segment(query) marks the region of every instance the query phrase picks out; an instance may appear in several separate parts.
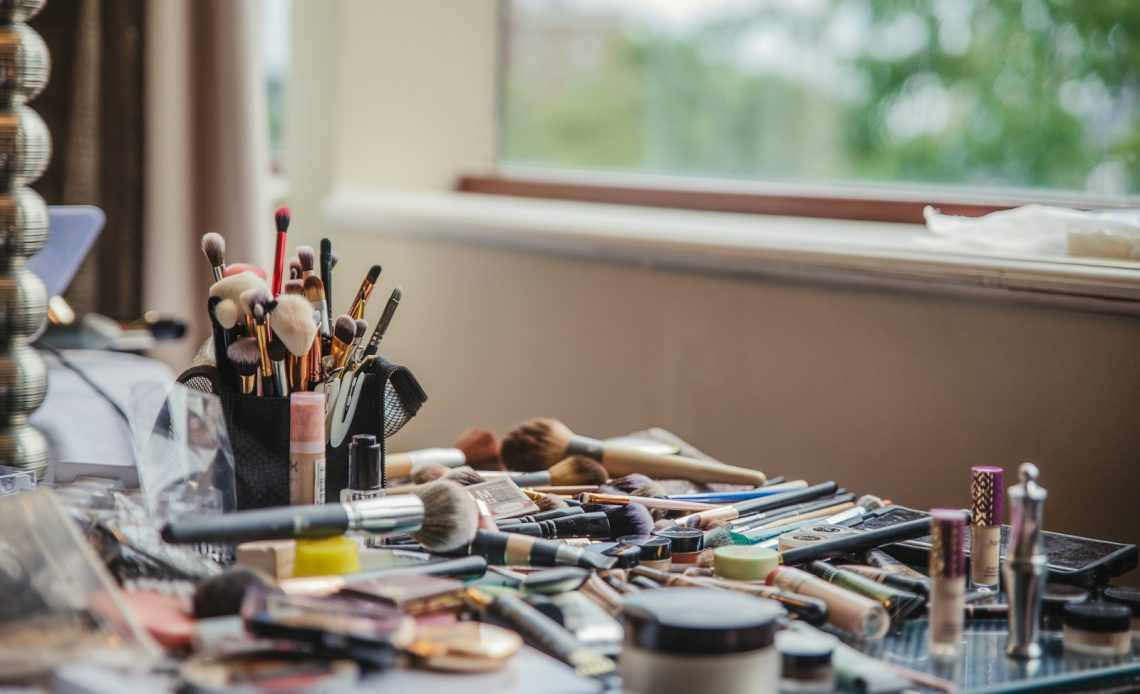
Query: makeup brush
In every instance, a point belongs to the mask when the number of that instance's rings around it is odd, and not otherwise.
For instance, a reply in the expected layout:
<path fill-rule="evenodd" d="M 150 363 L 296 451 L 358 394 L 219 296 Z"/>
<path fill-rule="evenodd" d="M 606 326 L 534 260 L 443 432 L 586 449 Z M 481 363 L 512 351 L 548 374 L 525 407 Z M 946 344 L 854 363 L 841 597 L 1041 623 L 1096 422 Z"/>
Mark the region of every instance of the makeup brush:
<path fill-rule="evenodd" d="M 555 566 L 579 566 L 589 569 L 610 569 L 617 563 L 617 559 L 561 542 L 519 534 L 488 530 L 478 530 L 467 546 L 449 553 L 456 556 L 467 554 L 483 556 L 492 565 Z"/>
<path fill-rule="evenodd" d="M 230 344 L 227 350 L 227 356 L 239 381 L 241 393 L 248 395 L 254 393 L 256 384 L 256 376 L 260 363 L 260 348 L 255 337 L 243 337 Z"/>
<path fill-rule="evenodd" d="M 295 255 L 288 260 L 289 274 L 289 279 L 303 280 L 301 262 Z"/>
<path fill-rule="evenodd" d="M 238 305 L 234 300 L 217 297 L 211 297 L 211 300 L 217 300 L 213 310 L 218 324 L 223 330 L 232 330 L 237 324 L 242 317 L 242 312 Z"/>
<path fill-rule="evenodd" d="M 245 272 L 250 272 L 260 279 L 263 283 L 267 282 L 268 277 L 264 269 L 256 265 L 249 263 L 244 263 L 240 262 L 227 265 L 224 272 L 225 277 L 230 277 Z"/>
<path fill-rule="evenodd" d="M 320 312 L 321 324 L 321 334 L 329 337 L 331 329 L 330 321 L 327 309 L 326 296 L 323 284 L 320 279 L 313 274 L 304 278 L 303 285 L 305 297 L 310 303 L 312 309 Z M 353 326 L 353 331 L 355 334 L 355 326 Z"/>
<path fill-rule="evenodd" d="M 271 289 L 274 297 L 280 294 L 283 280 L 286 249 L 286 239 L 291 219 L 291 213 L 288 207 L 279 207 L 275 213 L 276 242 L 274 272 L 273 270 Z"/>
<path fill-rule="evenodd" d="M 410 476 L 417 467 L 431 463 L 447 467 L 457 467 L 467 463 L 467 459 L 462 450 L 455 448 L 429 448 L 405 452 L 388 454 L 385 458 L 385 467 L 390 478 L 400 478 Z"/>
<path fill-rule="evenodd" d="M 766 481 L 763 473 L 720 463 L 684 457 L 653 454 L 639 450 L 616 447 L 603 441 L 575 435 L 566 425 L 555 419 L 547 418 L 536 418 L 520 424 L 502 442 L 502 456 L 509 467 L 525 471 L 544 469 L 571 455 L 585 455 L 601 462 L 611 475 L 618 476 L 639 472 L 660 479 L 677 478 L 700 482 L 717 482 L 760 486 Z"/>
<path fill-rule="evenodd" d="M 402 288 L 397 286 L 392 292 L 386 304 L 379 321 L 370 338 L 363 354 L 363 358 L 376 354 L 380 344 L 390 324 L 396 310 L 402 298 Z"/>
<path fill-rule="evenodd" d="M 289 394 L 289 390 L 286 372 L 286 363 L 289 353 L 287 348 L 282 340 L 275 332 L 273 337 L 269 342 L 267 349 L 268 355 L 271 362 L 276 395 L 285 396 Z"/>
<path fill-rule="evenodd" d="M 302 279 L 315 275 L 315 251 L 311 246 L 305 245 L 299 245 L 296 250 L 296 256 L 300 265 Z"/>
<path fill-rule="evenodd" d="M 523 493 L 536 503 L 540 512 L 543 512 L 571 507 L 571 504 L 561 497 L 553 494 L 542 493 L 527 489 L 522 489 Z"/>
<path fill-rule="evenodd" d="M 268 313 L 275 305 L 266 293 L 260 289 L 246 294 L 250 313 L 255 326 L 255 336 L 261 352 L 261 375 L 263 379 L 272 376 L 272 366 L 268 357 L 268 332 L 267 317 Z"/>
<path fill-rule="evenodd" d="M 341 258 L 341 253 L 337 251 L 333 250 L 330 254 L 330 270 L 335 268 L 339 262 Z"/>
<path fill-rule="evenodd" d="M 326 238 L 322 238 L 320 242 L 320 254 L 319 258 L 320 276 L 324 285 L 326 294 L 330 301 L 332 296 L 331 278 L 332 272 L 332 245 L 330 239 Z"/>
<path fill-rule="evenodd" d="M 469 428 L 461 433 L 454 444 L 454 448 L 460 449 L 463 453 L 467 464 L 476 470 L 499 471 L 505 471 L 506 467 L 502 462 L 500 454 L 500 443 L 494 433 L 486 429 L 478 428 Z"/>
<path fill-rule="evenodd" d="M 350 366 L 361 362 L 363 358 L 363 352 L 364 348 L 363 341 L 364 336 L 367 331 L 369 326 L 367 321 L 363 319 L 357 319 L 355 322 L 355 333 L 354 338 L 349 348 L 349 357 L 347 362 Z"/>
<path fill-rule="evenodd" d="M 450 480 L 465 487 L 487 481 L 471 468 L 463 466 L 448 470 L 442 479 Z M 385 492 L 389 495 L 398 495 L 411 493 L 415 493 L 432 482 L 427 483 L 388 487 Z"/>
<path fill-rule="evenodd" d="M 380 265 L 373 265 L 370 269 L 360 287 L 352 303 L 348 314 L 354 319 L 363 317 L 366 304 L 370 298 L 382 269 Z"/>
<path fill-rule="evenodd" d="M 579 495 L 578 501 L 584 504 L 627 505 L 638 505 L 650 509 L 673 511 L 686 511 L 690 512 L 710 510 L 718 507 L 712 505 L 658 498 L 627 495 L 605 494 L 585 492 Z"/>
<path fill-rule="evenodd" d="M 228 360 L 227 350 L 231 340 L 226 330 L 222 327 L 216 314 L 217 307 L 223 300 L 219 297 L 210 297 L 207 303 L 208 315 L 210 319 L 215 360 L 215 365 L 223 382 L 233 384 L 233 371 Z"/>
<path fill-rule="evenodd" d="M 270 314 L 275 337 L 279 337 L 292 356 L 303 357 L 312 344 L 317 328 L 313 320 L 311 304 L 302 296 L 291 294 L 282 294 Z"/>
<path fill-rule="evenodd" d="M 210 286 L 208 297 L 220 297 L 223 301 L 227 299 L 235 303 L 235 308 L 240 310 L 243 316 L 247 311 L 247 304 L 242 301 L 242 294 L 254 289 L 262 289 L 269 291 L 264 282 L 253 273 L 248 271 L 227 276 Z M 229 325 L 223 320 L 223 315 L 219 312 L 218 316 L 220 325 L 224 328 L 229 329 L 236 325 L 236 321 Z M 223 304 L 219 303 L 219 310 Z"/>
<path fill-rule="evenodd" d="M 449 469 L 440 463 L 428 462 L 423 464 L 413 467 L 409 478 L 412 483 L 416 485 L 425 484 L 445 477 Z"/>
<path fill-rule="evenodd" d="M 535 472 L 518 474 L 508 473 L 488 473 L 484 475 L 489 479 L 507 476 L 519 487 L 527 487 L 551 485 L 598 485 L 604 483 L 608 476 L 604 468 L 597 461 L 581 456 L 572 456 L 554 465 L 547 470 Z"/>
<path fill-rule="evenodd" d="M 162 529 L 162 539 L 172 544 L 217 543 L 233 544 L 258 540 L 333 537 L 352 530 L 378 535 L 408 532 L 424 548 L 434 552 L 454 551 L 467 546 L 475 534 L 478 513 L 473 498 L 458 485 L 449 481 L 438 481 L 413 494 L 329 504 L 270 508 L 210 516 L 188 516 L 166 524 Z"/>
<path fill-rule="evenodd" d="M 811 487 L 789 491 L 773 496 L 759 498 L 721 507 L 715 510 L 696 513 L 676 519 L 677 524 L 692 527 L 702 527 L 720 520 L 732 520 L 746 514 L 764 511 L 833 494 L 838 490 L 834 480 Z"/>
<path fill-rule="evenodd" d="M 647 476 L 637 473 L 627 475 L 611 479 L 607 482 L 599 487 L 599 491 L 603 493 L 616 494 L 632 494 L 637 490 L 642 489 L 649 485 L 654 484 L 653 480 Z"/>
<path fill-rule="evenodd" d="M 332 345 L 330 351 L 336 369 L 342 368 L 346 362 L 349 354 L 349 347 L 355 335 L 356 326 L 353 318 L 348 315 L 339 315 L 334 323 Z M 314 280 L 319 282 L 319 278 L 311 277 L 305 281 Z"/>
<path fill-rule="evenodd" d="M 224 278 L 225 274 L 225 239 L 219 234 L 215 232 L 208 232 L 201 237 L 201 249 L 211 266 L 213 275 L 214 283 Z"/>
<path fill-rule="evenodd" d="M 305 359 L 308 372 L 308 380 L 310 384 L 322 383 L 325 379 L 326 374 L 323 362 L 323 340 L 320 330 L 322 317 L 319 311 L 313 311 L 312 316 L 312 322 L 318 329 Z"/>
<path fill-rule="evenodd" d="M 495 522 L 499 528 L 520 523 L 535 522 L 560 518 L 568 516 L 585 514 L 585 511 L 580 507 L 567 507 L 542 511 L 527 515 L 501 519 Z"/>
<path fill-rule="evenodd" d="M 500 529 L 505 532 L 517 533 L 550 539 L 573 537 L 585 537 L 614 539 L 630 535 L 649 535 L 653 530 L 653 519 L 647 508 L 637 505 L 608 506 L 602 511 L 565 516 L 553 519 L 505 526 Z"/>
<path fill-rule="evenodd" d="M 284 282 L 283 289 L 283 295 L 293 295 L 304 296 L 303 281 L 299 279 L 289 279 Z"/>

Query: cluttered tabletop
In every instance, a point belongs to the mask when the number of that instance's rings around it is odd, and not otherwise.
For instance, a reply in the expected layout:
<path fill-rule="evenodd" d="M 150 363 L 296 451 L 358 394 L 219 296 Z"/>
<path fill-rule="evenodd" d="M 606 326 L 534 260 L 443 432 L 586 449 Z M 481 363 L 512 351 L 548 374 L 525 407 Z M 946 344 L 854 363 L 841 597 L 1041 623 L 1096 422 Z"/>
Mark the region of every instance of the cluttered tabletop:
<path fill-rule="evenodd" d="M 202 246 L 216 280 L 205 303 L 214 332 L 192 367 L 153 404 L 146 430 L 135 432 L 139 490 L 96 475 L 38 488 L 33 474 L 12 469 L 2 476 L 0 680 L 6 685 L 75 692 L 167 691 L 666 692 L 972 692 L 1140 690 L 1140 592 L 1111 582 L 1137 566 L 1137 546 L 1068 535 L 1042 525 L 1049 471 L 1032 465 L 963 468 L 971 508 L 918 509 L 842 487 L 842 481 L 814 481 L 720 462 L 661 428 L 608 439 L 591 438 L 550 417 L 527 420 L 502 434 L 469 428 L 447 447 L 393 453 L 386 441 L 417 415 L 428 396 L 409 368 L 385 360 L 378 348 L 403 296 L 394 288 L 370 337 L 363 317 L 381 273 L 378 264 L 367 274 L 346 314 L 329 311 L 335 256 L 328 241 L 285 262 L 289 213 L 277 214 L 278 246 L 273 274 L 224 260 L 224 239 L 208 234 Z"/>

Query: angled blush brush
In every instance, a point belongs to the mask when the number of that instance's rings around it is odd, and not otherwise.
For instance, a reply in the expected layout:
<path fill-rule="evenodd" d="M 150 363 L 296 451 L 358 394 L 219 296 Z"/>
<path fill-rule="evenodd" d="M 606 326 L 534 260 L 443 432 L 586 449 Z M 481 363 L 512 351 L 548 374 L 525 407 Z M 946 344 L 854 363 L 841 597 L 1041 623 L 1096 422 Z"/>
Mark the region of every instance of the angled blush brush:
<path fill-rule="evenodd" d="M 382 269 L 380 265 L 373 265 L 370 269 L 360 287 L 350 307 L 348 314 L 352 319 L 363 318 L 365 307 L 370 298 Z"/>
<path fill-rule="evenodd" d="M 604 441 L 576 435 L 563 422 L 550 418 L 535 418 L 522 423 L 505 437 L 502 444 L 502 456 L 508 467 L 525 471 L 544 469 L 571 455 L 582 455 L 600 461 L 612 476 L 640 473 L 659 479 L 682 479 L 698 482 L 713 482 L 761 486 L 766 479 L 764 474 L 758 471 L 700 459 L 651 453 L 640 450 L 615 446 Z"/>
<path fill-rule="evenodd" d="M 291 213 L 288 207 L 279 207 L 275 213 L 276 242 L 275 255 L 275 261 L 271 287 L 272 297 L 280 295 L 285 269 L 286 238 L 291 220 Z"/>

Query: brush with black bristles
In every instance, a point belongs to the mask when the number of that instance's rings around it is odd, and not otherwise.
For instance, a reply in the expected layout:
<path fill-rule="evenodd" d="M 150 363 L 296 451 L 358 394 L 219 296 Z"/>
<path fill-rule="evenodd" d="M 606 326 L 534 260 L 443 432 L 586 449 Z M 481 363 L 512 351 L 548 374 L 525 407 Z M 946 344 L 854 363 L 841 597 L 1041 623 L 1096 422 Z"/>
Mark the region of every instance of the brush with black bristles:
<path fill-rule="evenodd" d="M 567 508 L 573 506 L 579 506 L 578 502 L 569 502 L 558 495 L 538 492 L 532 490 L 522 489 L 523 493 L 527 495 L 531 500 L 535 502 L 541 512 Z"/>
<path fill-rule="evenodd" d="M 232 367 L 229 363 L 227 352 L 231 339 L 229 333 L 222 327 L 216 314 L 217 307 L 223 300 L 219 297 L 209 297 L 207 304 L 208 314 L 211 324 L 211 330 L 215 359 L 215 364 L 222 382 L 230 385 L 234 385 L 234 373 Z"/>
<path fill-rule="evenodd" d="M 280 336 L 275 332 L 268 345 L 267 350 L 272 367 L 275 390 L 276 394 L 283 397 L 288 396 L 290 392 L 287 375 L 287 363 L 289 352 Z"/>
<path fill-rule="evenodd" d="M 273 297 L 280 295 L 285 270 L 286 244 L 287 234 L 291 220 L 291 213 L 288 207 L 279 207 L 275 213 L 276 242 L 275 253 L 275 261 L 270 288 Z"/>
<path fill-rule="evenodd" d="M 332 257 L 332 245 L 330 239 L 326 238 L 322 238 L 320 242 L 319 266 L 320 270 L 320 276 L 325 288 L 326 295 L 331 303 L 332 292 L 331 281 L 333 260 Z"/>
<path fill-rule="evenodd" d="M 271 312 L 276 308 L 277 302 L 270 298 L 269 294 L 263 290 L 258 289 L 244 294 L 243 299 L 247 302 L 248 310 L 255 326 L 255 334 L 261 354 L 261 376 L 264 381 L 273 377 L 272 365 L 268 356 L 268 345 L 269 339 L 268 318 Z"/>
<path fill-rule="evenodd" d="M 355 321 L 356 331 L 353 340 L 349 348 L 349 357 L 347 361 L 349 368 L 358 363 L 363 359 L 364 346 L 363 341 L 369 326 L 367 321 L 363 319 L 358 319 Z"/>
<path fill-rule="evenodd" d="M 381 265 L 373 265 L 370 269 L 360 287 L 350 307 L 348 314 L 354 319 L 363 318 L 366 305 L 374 289 L 382 270 Z"/>
<path fill-rule="evenodd" d="M 320 278 L 314 275 L 304 277 L 303 286 L 305 298 L 309 301 L 312 309 L 319 312 L 321 319 L 321 334 L 327 337 L 331 335 L 331 325 L 327 308 L 327 303 L 325 290 Z"/>
<path fill-rule="evenodd" d="M 600 485 L 606 482 L 608 476 L 604 468 L 597 461 L 581 456 L 572 456 L 552 466 L 546 470 L 527 473 L 509 473 L 483 472 L 484 476 L 490 479 L 508 476 L 518 487 Z"/>
<path fill-rule="evenodd" d="M 613 539 L 629 535 L 649 535 L 653 529 L 653 520 L 649 510 L 639 505 L 631 505 L 625 506 L 605 506 L 602 511 L 570 515 L 548 520 L 508 525 L 499 528 L 504 532 L 517 533 L 549 539 L 576 537 L 583 537 Z"/>
<path fill-rule="evenodd" d="M 585 455 L 601 462 L 611 475 L 619 476 L 638 472 L 659 479 L 684 479 L 700 482 L 715 482 L 759 486 L 765 483 L 766 476 L 758 471 L 700 459 L 651 453 L 636 449 L 616 446 L 604 441 L 577 435 L 560 421 L 550 418 L 537 418 L 521 423 L 504 438 L 502 448 L 503 461 L 513 469 L 528 471 L 545 469 L 571 455 Z"/>
<path fill-rule="evenodd" d="M 201 249 L 211 266 L 214 283 L 224 278 L 225 274 L 225 251 L 226 247 L 224 237 L 215 232 L 208 232 L 201 237 Z"/>
<path fill-rule="evenodd" d="M 261 350 L 255 337 L 242 337 L 230 344 L 227 350 L 227 357 L 239 382 L 241 394 L 254 394 L 256 388 L 256 378 L 260 363 Z"/>
<path fill-rule="evenodd" d="M 333 327 L 333 337 L 330 352 L 335 369 L 343 368 L 349 356 L 349 348 L 355 336 L 356 330 L 355 319 L 345 314 L 337 317 Z"/>
<path fill-rule="evenodd" d="M 315 270 L 316 264 L 316 255 L 314 250 L 311 246 L 305 245 L 299 245 L 296 250 L 296 255 L 301 267 L 301 273 L 302 279 L 312 276 L 316 276 Z"/>
<path fill-rule="evenodd" d="M 433 552 L 449 552 L 465 547 L 474 537 L 478 520 L 478 512 L 473 498 L 456 483 L 445 480 L 427 485 L 413 494 L 380 497 L 364 500 L 320 505 L 280 507 L 209 516 L 189 516 L 166 524 L 162 529 L 162 537 L 166 542 L 179 544 L 210 543 L 234 544 L 259 540 L 333 537 L 352 531 L 380 535 L 408 533 L 424 548 Z"/>
<path fill-rule="evenodd" d="M 401 287 L 397 286 L 392 292 L 386 304 L 379 321 L 376 326 L 363 352 L 362 359 L 375 355 L 378 351 L 379 346 L 385 335 L 402 298 L 403 291 Z"/>

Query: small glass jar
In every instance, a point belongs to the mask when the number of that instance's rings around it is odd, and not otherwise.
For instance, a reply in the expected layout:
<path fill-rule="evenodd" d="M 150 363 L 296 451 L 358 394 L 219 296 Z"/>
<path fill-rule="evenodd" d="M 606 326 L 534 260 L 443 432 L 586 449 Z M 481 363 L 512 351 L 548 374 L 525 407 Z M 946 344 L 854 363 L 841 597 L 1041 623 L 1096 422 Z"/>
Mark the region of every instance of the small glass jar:
<path fill-rule="evenodd" d="M 1117 657 L 1125 655 L 1131 651 L 1131 640 L 1132 612 L 1127 606 L 1106 602 L 1089 602 L 1085 603 L 1066 605 L 1064 611 L 1063 642 L 1065 651 L 1084 655 L 1098 657 Z"/>
<path fill-rule="evenodd" d="M 776 602 L 730 592 L 700 588 L 678 587 L 644 591 L 625 599 L 622 611 L 625 633 L 620 662 L 623 691 L 629 694 L 658 694 L 662 692 L 715 692 L 719 694 L 752 694 L 756 692 L 776 692 L 779 679 L 779 658 L 774 645 L 776 621 L 784 611 Z"/>
<path fill-rule="evenodd" d="M 640 565 L 664 571 L 670 571 L 672 563 L 671 541 L 665 537 L 650 535 L 628 535 L 618 538 L 619 543 L 625 545 L 634 545 L 640 547 L 639 560 Z"/>
<path fill-rule="evenodd" d="M 832 663 L 832 657 L 835 641 L 834 637 L 821 633 L 817 635 L 788 631 L 777 634 L 776 646 L 781 658 L 781 677 L 779 690 L 781 694 L 828 694 L 834 691 L 836 678 Z"/>
<path fill-rule="evenodd" d="M 1140 588 L 1128 587 L 1111 587 L 1104 590 L 1104 597 L 1106 601 L 1127 606 L 1132 612 L 1131 628 L 1133 641 L 1140 645 Z"/>
<path fill-rule="evenodd" d="M 703 548 L 704 532 L 697 528 L 672 526 L 652 531 L 654 536 L 663 537 L 670 541 L 671 560 L 673 564 L 694 564 Z"/>

